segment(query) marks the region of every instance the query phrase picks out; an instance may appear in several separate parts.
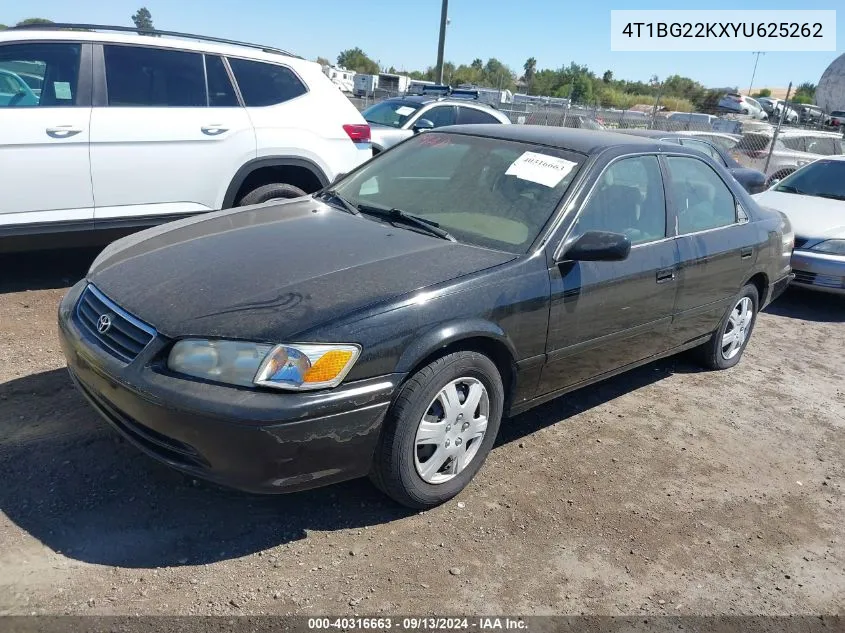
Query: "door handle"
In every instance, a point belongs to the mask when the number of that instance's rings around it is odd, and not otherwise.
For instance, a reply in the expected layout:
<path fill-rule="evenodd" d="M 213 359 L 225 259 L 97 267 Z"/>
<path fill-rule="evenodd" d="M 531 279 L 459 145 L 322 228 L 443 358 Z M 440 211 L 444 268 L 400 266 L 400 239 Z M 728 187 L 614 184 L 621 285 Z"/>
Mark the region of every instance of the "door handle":
<path fill-rule="evenodd" d="M 752 257 L 753 253 L 753 247 L 745 247 L 740 250 L 741 259 L 748 259 Z"/>
<path fill-rule="evenodd" d="M 45 131 L 48 136 L 59 139 L 71 137 L 82 132 L 82 128 L 75 128 L 70 125 L 61 125 L 53 127 L 48 127 Z"/>
<path fill-rule="evenodd" d="M 656 276 L 656 280 L 658 284 L 665 283 L 675 280 L 675 268 L 668 268 L 666 269 L 658 270 Z"/>
<path fill-rule="evenodd" d="M 228 131 L 228 128 L 223 127 L 219 125 L 209 125 L 201 127 L 201 131 L 205 134 L 209 136 L 216 136 L 224 133 Z"/>

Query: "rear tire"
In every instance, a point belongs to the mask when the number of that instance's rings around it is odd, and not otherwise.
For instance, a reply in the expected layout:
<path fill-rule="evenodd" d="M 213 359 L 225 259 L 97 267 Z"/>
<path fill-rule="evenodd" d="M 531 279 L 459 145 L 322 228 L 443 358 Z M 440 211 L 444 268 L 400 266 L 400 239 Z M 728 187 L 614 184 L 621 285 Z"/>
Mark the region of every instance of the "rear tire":
<path fill-rule="evenodd" d="M 746 284 L 732 302 L 730 308 L 709 341 L 701 346 L 697 350 L 700 360 L 705 367 L 714 370 L 721 370 L 730 368 L 738 364 L 749 341 L 756 321 L 759 304 L 759 297 L 757 289 L 753 284 Z"/>
<path fill-rule="evenodd" d="M 243 196 L 239 201 L 237 206 L 248 206 L 263 203 L 275 199 L 291 199 L 307 195 L 306 192 L 299 188 L 285 183 L 271 183 L 256 188 Z"/>
<path fill-rule="evenodd" d="M 410 508 L 425 509 L 437 506 L 457 495 L 472 479 L 481 467 L 496 439 L 503 411 L 504 391 L 502 380 L 495 364 L 486 356 L 477 352 L 459 351 L 436 359 L 418 371 L 404 383 L 385 420 L 381 439 L 375 454 L 370 477 L 375 485 L 394 500 Z"/>

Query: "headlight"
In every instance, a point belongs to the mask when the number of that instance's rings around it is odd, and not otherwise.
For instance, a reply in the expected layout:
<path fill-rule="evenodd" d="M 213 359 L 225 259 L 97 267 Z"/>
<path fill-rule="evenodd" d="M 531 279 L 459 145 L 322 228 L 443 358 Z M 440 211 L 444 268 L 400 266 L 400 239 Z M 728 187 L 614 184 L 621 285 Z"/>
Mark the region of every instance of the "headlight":
<path fill-rule="evenodd" d="M 273 345 L 234 341 L 195 339 L 184 339 L 175 344 L 168 357 L 168 367 L 174 372 L 218 382 L 242 386 L 263 386 L 291 390 L 306 390 L 333 387 L 338 385 L 348 373 L 360 354 L 360 347 L 356 345 L 334 344 L 307 344 Z"/>
<path fill-rule="evenodd" d="M 845 240 L 834 239 L 824 241 L 808 249 L 812 251 L 828 254 L 839 255 L 845 255 Z"/>

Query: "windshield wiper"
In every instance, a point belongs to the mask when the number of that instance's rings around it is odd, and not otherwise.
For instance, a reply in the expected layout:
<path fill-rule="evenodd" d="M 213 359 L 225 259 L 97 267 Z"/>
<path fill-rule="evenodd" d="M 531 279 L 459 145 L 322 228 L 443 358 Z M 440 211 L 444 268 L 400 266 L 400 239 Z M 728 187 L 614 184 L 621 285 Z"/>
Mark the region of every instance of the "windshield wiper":
<path fill-rule="evenodd" d="M 360 215 L 360 212 L 358 208 L 342 196 L 334 189 L 330 189 L 321 192 L 317 195 L 322 199 L 327 199 L 337 201 L 345 211 L 353 215 Z"/>
<path fill-rule="evenodd" d="M 819 193 L 814 195 L 818 196 L 816 197 L 820 197 L 827 198 L 837 200 L 845 200 L 845 195 L 833 193 Z"/>
<path fill-rule="evenodd" d="M 393 222 L 403 222 L 407 224 L 423 230 L 428 233 L 449 241 L 456 242 L 457 240 L 449 232 L 442 228 L 437 222 L 407 213 L 400 209 L 396 208 L 387 209 L 363 204 L 358 204 L 358 210 L 362 213 L 372 215 Z"/>
<path fill-rule="evenodd" d="M 795 194 L 804 195 L 804 192 L 791 185 L 782 185 L 778 186 L 776 190 L 780 192 L 795 193 Z"/>

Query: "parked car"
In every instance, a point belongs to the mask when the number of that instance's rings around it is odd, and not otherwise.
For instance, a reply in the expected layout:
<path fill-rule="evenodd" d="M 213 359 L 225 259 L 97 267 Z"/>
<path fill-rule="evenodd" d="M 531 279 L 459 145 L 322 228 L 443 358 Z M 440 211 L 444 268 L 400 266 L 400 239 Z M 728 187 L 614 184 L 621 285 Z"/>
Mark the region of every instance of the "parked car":
<path fill-rule="evenodd" d="M 791 265 L 795 275 L 794 284 L 815 290 L 845 294 L 845 156 L 837 156 L 817 160 L 788 176 L 763 193 L 754 196 L 760 205 L 778 210 L 788 216 L 795 233 L 795 249 L 792 256 Z"/>
<path fill-rule="evenodd" d="M 607 132 L 521 125 L 466 125 L 420 134 L 377 156 L 314 197 L 227 211 L 173 223 L 115 241 L 95 260 L 85 278 L 68 291 L 58 311 L 60 339 L 73 381 L 107 421 L 142 451 L 193 476 L 256 492 L 283 492 L 369 475 L 392 498 L 411 507 L 428 508 L 455 496 L 475 476 L 494 444 L 502 419 L 581 387 L 660 357 L 695 348 L 706 368 L 724 369 L 739 363 L 758 314 L 789 282 L 792 233 L 785 215 L 760 208 L 723 168 L 689 147 Z"/>
<path fill-rule="evenodd" d="M 374 104 L 363 111 L 362 115 L 371 128 L 372 142 L 372 151 L 374 155 L 421 131 L 425 131 L 451 125 L 478 124 L 510 124 L 510 120 L 501 112 L 474 99 L 455 96 L 444 94 L 411 95 L 387 99 Z"/>
<path fill-rule="evenodd" d="M 579 129 L 602 130 L 607 130 L 606 126 L 595 119 L 588 116 L 580 115 L 569 115 L 565 117 L 565 120 L 561 117 L 561 124 L 565 127 Z"/>
<path fill-rule="evenodd" d="M 276 49 L 157 30 L 158 37 L 143 37 L 129 27 L 99 27 L 87 31 L 63 29 L 68 25 L 41 25 L 0 31 L 0 68 L 28 66 L 30 74 L 41 73 L 42 90 L 14 103 L 0 99 L 0 160 L 4 189 L 0 211 L 0 251 L 108 240 L 118 231 L 127 232 L 193 214 L 312 193 L 371 157 L 369 127 L 348 99 L 324 75 L 319 65 Z"/>
<path fill-rule="evenodd" d="M 831 112 L 830 117 L 830 125 L 834 127 L 841 127 L 845 126 L 845 111 L 836 110 Z"/>
<path fill-rule="evenodd" d="M 673 112 L 667 116 L 668 124 L 667 129 L 672 131 L 687 130 L 711 131 L 713 123 L 718 117 L 709 114 L 686 112 Z"/>
<path fill-rule="evenodd" d="M 830 125 L 831 118 L 825 114 L 823 110 L 818 106 L 807 104 L 798 105 L 800 123 L 806 125 Z"/>
<path fill-rule="evenodd" d="M 721 146 L 695 134 L 695 132 L 670 132 L 655 130 L 619 130 L 624 133 L 657 140 L 664 142 L 676 143 L 702 152 L 728 171 L 749 193 L 758 193 L 765 189 L 765 175 L 760 171 L 743 167 Z"/>
<path fill-rule="evenodd" d="M 765 175 L 771 180 L 782 179 L 799 168 L 823 156 L 842 155 L 845 151 L 842 137 L 836 133 L 820 131 L 788 130 L 780 132 Z M 766 161 L 774 134 L 767 131 L 745 133 L 731 154 L 736 161 L 746 167 L 762 171 L 765 167 Z"/>
<path fill-rule="evenodd" d="M 703 139 L 724 149 L 729 152 L 737 145 L 743 136 L 740 134 L 713 132 L 691 131 L 679 131 L 678 134 L 691 136 Z"/>
<path fill-rule="evenodd" d="M 757 101 L 773 121 L 779 120 L 785 109 L 784 122 L 794 124 L 799 122 L 799 113 L 791 107 L 787 106 L 784 100 L 775 98 L 761 97 Z"/>
<path fill-rule="evenodd" d="M 761 105 L 753 98 L 736 93 L 725 93 L 718 103 L 718 108 L 730 112 L 748 115 L 756 119 L 764 120 L 768 119 L 768 115 Z"/>

